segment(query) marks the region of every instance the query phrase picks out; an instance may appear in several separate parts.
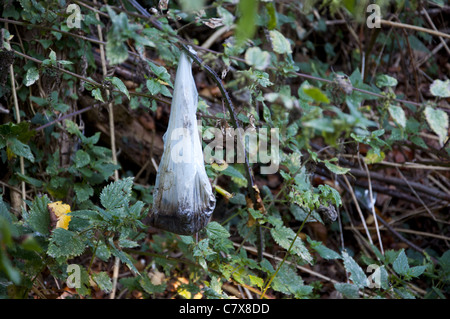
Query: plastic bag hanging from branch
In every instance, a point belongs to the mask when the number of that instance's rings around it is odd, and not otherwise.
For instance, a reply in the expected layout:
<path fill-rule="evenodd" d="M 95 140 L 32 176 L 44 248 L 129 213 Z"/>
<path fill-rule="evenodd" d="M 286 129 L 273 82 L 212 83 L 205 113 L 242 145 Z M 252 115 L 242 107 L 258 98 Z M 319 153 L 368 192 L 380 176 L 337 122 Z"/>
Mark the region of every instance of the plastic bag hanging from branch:
<path fill-rule="evenodd" d="M 176 76 L 168 128 L 163 137 L 164 149 L 160 164 L 157 173 L 153 197 L 154 198 L 153 211 L 151 218 L 151 224 L 155 227 L 179 234 L 188 235 L 198 232 L 208 223 L 214 209 L 216 201 L 205 169 L 202 148 L 198 130 L 196 114 L 198 95 L 191 69 L 191 61 L 184 52 L 181 54 Z"/>

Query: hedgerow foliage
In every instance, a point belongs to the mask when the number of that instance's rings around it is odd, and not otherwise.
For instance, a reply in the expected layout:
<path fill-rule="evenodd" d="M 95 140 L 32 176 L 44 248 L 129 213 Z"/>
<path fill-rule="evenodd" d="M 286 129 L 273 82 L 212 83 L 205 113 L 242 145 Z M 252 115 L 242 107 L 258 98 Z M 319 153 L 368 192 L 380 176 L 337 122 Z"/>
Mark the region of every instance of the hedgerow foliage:
<path fill-rule="evenodd" d="M 448 144 L 448 100 L 450 96 L 448 53 L 432 51 L 443 37 L 407 28 L 411 25 L 432 29 L 425 18 L 430 13 L 437 28 L 448 30 L 448 21 L 441 16 L 439 5 L 421 1 L 380 2 L 382 18 L 400 21 L 403 27 L 367 28 L 366 1 L 139 1 L 152 17 L 143 16 L 130 1 L 5 0 L 1 6 L 0 113 L 1 194 L 0 199 L 0 296 L 11 298 L 108 298 L 107 293 L 122 298 L 245 298 L 250 295 L 267 298 L 445 298 L 449 293 L 450 255 L 444 242 L 448 239 L 448 170 L 450 151 Z M 167 120 L 181 43 L 190 45 L 205 64 L 218 73 L 236 108 L 236 114 L 230 114 L 209 73 L 194 63 L 194 73 L 200 95 L 198 114 L 204 132 L 209 127 L 228 128 L 234 115 L 243 128 L 279 128 L 279 169 L 275 174 L 261 175 L 261 163 L 206 163 L 207 173 L 215 188 L 218 202 L 211 223 L 195 236 L 181 236 L 149 227 L 146 220 L 151 211 L 154 180 Z M 250 199 L 249 188 L 257 195 L 255 203 Z M 253 185 L 247 174 L 249 167 L 253 173 Z"/>

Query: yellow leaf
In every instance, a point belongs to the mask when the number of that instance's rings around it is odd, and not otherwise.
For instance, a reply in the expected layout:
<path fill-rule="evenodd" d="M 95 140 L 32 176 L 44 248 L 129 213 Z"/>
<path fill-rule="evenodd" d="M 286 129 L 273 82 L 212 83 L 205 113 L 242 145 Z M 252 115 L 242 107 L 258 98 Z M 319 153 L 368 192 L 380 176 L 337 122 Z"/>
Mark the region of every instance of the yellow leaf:
<path fill-rule="evenodd" d="M 71 208 L 69 204 L 64 204 L 60 201 L 56 201 L 58 202 L 49 203 L 47 207 L 52 217 L 52 215 L 57 218 L 56 228 L 60 227 L 61 228 L 68 229 L 68 226 L 71 219 L 71 216 L 67 215 L 71 212 Z M 54 220 L 54 218 L 51 218 L 52 219 Z"/>
<path fill-rule="evenodd" d="M 56 228 L 63 228 L 67 230 L 68 230 L 69 223 L 71 219 L 71 216 L 69 215 L 63 214 L 58 220 L 57 225 L 56 223 Z"/>

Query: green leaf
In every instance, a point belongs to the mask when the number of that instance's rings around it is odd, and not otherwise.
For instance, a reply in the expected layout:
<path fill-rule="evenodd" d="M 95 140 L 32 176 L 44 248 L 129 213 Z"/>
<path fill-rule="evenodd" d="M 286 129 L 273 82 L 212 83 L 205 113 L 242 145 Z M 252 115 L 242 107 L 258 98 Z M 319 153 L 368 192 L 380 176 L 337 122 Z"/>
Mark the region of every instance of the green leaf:
<path fill-rule="evenodd" d="M 252 66 L 256 68 L 256 69 L 263 70 L 269 66 L 270 62 L 270 53 L 266 51 L 262 51 L 259 47 L 251 47 L 246 51 L 245 56 L 245 60 L 247 64 Z"/>
<path fill-rule="evenodd" d="M 77 168 L 80 168 L 85 166 L 89 164 L 91 160 L 89 154 L 83 150 L 78 150 L 75 155 L 75 164 Z"/>
<path fill-rule="evenodd" d="M 109 238 L 108 240 L 109 244 L 109 247 L 112 254 L 120 259 L 120 261 L 124 263 L 128 266 L 130 270 L 132 270 L 135 274 L 140 275 L 139 271 L 137 269 L 134 265 L 132 261 L 128 256 L 127 254 L 117 248 L 114 244 L 113 238 Z"/>
<path fill-rule="evenodd" d="M 427 106 L 424 111 L 425 116 L 426 120 L 433 132 L 438 135 L 440 144 L 443 145 L 447 137 L 449 124 L 449 119 L 447 113 L 439 109 L 435 109 L 431 106 Z"/>
<path fill-rule="evenodd" d="M 346 174 L 349 170 L 350 172 L 350 168 L 344 168 L 337 165 L 333 164 L 328 160 L 325 160 L 323 161 L 326 167 L 331 171 L 336 174 Z"/>
<path fill-rule="evenodd" d="M 32 203 L 29 212 L 25 216 L 25 222 L 30 228 L 39 233 L 43 235 L 49 234 L 50 217 L 47 205 L 51 202 L 45 194 L 43 197 L 36 197 Z"/>
<path fill-rule="evenodd" d="M 236 37 L 238 45 L 242 44 L 245 41 L 252 38 L 255 32 L 256 28 L 256 24 L 257 8 L 258 4 L 256 0 L 240 0 L 238 4 L 238 11 L 240 14 L 236 29 Z"/>
<path fill-rule="evenodd" d="M 28 70 L 25 77 L 25 86 L 30 86 L 36 82 L 39 78 L 39 70 L 34 67 L 32 67 L 28 69 Z"/>
<path fill-rule="evenodd" d="M 56 228 L 53 232 L 51 236 L 47 252 L 48 255 L 55 258 L 62 257 L 68 258 L 75 257 L 80 255 L 84 252 L 86 245 L 84 239 L 78 234 L 74 232 L 67 230 L 63 228 Z"/>
<path fill-rule="evenodd" d="M 16 138 L 9 138 L 8 141 L 8 149 L 13 153 L 18 156 L 21 156 L 27 159 L 31 162 L 34 162 L 34 157 L 29 146 L 23 143 Z"/>
<path fill-rule="evenodd" d="M 402 108 L 402 107 L 395 105 L 389 105 L 389 107 L 388 109 L 391 116 L 395 123 L 401 127 L 404 128 L 406 127 L 406 116 L 404 111 Z"/>
<path fill-rule="evenodd" d="M 120 79 L 116 77 L 111 77 L 113 78 L 106 78 L 111 81 L 111 82 L 117 89 L 128 97 L 128 99 L 130 99 L 130 95 L 127 88 L 124 83 Z"/>
<path fill-rule="evenodd" d="M 337 291 L 341 293 L 344 297 L 351 299 L 355 299 L 359 298 L 359 288 L 357 285 L 348 283 L 335 283 L 334 285 Z"/>
<path fill-rule="evenodd" d="M 107 210 L 113 210 L 116 208 L 120 208 L 128 205 L 130 198 L 131 200 L 131 195 L 133 183 L 133 177 L 130 177 L 117 181 L 111 183 L 103 189 L 100 195 L 100 199 L 101 203 L 105 208 Z"/>
<path fill-rule="evenodd" d="M 212 239 L 217 238 L 226 238 L 230 237 L 230 233 L 222 226 L 218 223 L 214 221 L 212 221 L 206 226 L 206 230 L 208 237 Z"/>
<path fill-rule="evenodd" d="M 312 240 L 309 236 L 307 236 L 307 240 L 310 244 L 312 249 L 316 251 L 321 257 L 328 260 L 339 259 L 342 257 L 336 252 L 323 245 L 323 243 L 321 242 Z"/>
<path fill-rule="evenodd" d="M 88 184 L 76 183 L 74 186 L 74 190 L 77 197 L 78 202 L 83 202 L 89 199 L 89 197 L 93 195 L 94 193 L 94 189 L 89 185 Z"/>
<path fill-rule="evenodd" d="M 328 98 L 319 88 L 312 86 L 307 86 L 303 87 L 303 92 L 313 99 L 314 101 L 329 104 L 330 102 Z"/>
<path fill-rule="evenodd" d="M 111 279 L 108 274 L 109 273 L 104 272 L 100 272 L 98 273 L 94 273 L 92 276 L 93 279 L 98 286 L 102 291 L 108 292 L 112 291 L 112 283 Z"/>
<path fill-rule="evenodd" d="M 424 265 L 423 266 L 419 266 L 411 267 L 409 270 L 408 275 L 412 277 L 418 277 L 426 270 L 428 266 Z"/>
<path fill-rule="evenodd" d="M 104 102 L 104 101 L 101 90 L 100 88 L 96 88 L 91 91 L 92 96 L 97 100 L 102 101 L 100 102 Z"/>
<path fill-rule="evenodd" d="M 443 81 L 439 80 L 434 80 L 432 84 L 430 86 L 430 91 L 433 96 L 441 97 L 442 98 L 446 98 L 450 97 L 450 80 Z"/>
<path fill-rule="evenodd" d="M 268 32 L 271 40 L 273 50 L 277 53 L 282 54 L 287 54 L 292 53 L 291 45 L 289 41 L 285 38 L 283 34 L 276 30 L 272 30 Z"/>
<path fill-rule="evenodd" d="M 376 81 L 376 86 L 380 88 L 385 87 L 395 87 L 398 83 L 397 79 L 394 78 L 390 76 L 384 74 L 382 75 L 377 76 Z"/>
<path fill-rule="evenodd" d="M 313 262 L 312 261 L 312 257 L 302 241 L 296 234 L 293 230 L 284 226 L 276 227 L 272 228 L 270 232 L 272 236 L 276 243 L 285 249 L 288 250 L 295 238 L 295 241 L 292 247 L 291 252 L 301 257 L 305 261 L 309 263 Z"/>
<path fill-rule="evenodd" d="M 407 275 L 410 268 L 409 265 L 408 260 L 404 251 L 404 249 L 401 250 L 401 251 L 394 262 L 393 263 L 393 268 L 397 274 L 402 275 Z"/>
<path fill-rule="evenodd" d="M 360 288 L 363 288 L 367 286 L 367 282 L 368 282 L 367 278 L 363 270 L 362 269 L 349 254 L 345 251 L 344 252 L 343 250 L 342 255 L 344 261 L 344 265 L 346 270 L 351 273 L 350 278 L 353 282 L 354 284 Z"/>

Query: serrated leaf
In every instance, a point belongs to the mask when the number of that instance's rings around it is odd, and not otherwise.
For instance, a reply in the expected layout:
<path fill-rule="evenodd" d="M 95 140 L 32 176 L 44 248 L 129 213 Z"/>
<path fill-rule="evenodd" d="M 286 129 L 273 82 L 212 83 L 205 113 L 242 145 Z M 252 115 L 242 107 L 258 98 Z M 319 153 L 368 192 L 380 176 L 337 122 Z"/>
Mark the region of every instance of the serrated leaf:
<path fill-rule="evenodd" d="M 218 223 L 214 221 L 212 221 L 206 226 L 206 230 L 208 237 L 213 239 L 216 238 L 226 238 L 230 237 L 230 233 L 222 226 Z"/>
<path fill-rule="evenodd" d="M 120 79 L 116 77 L 111 77 L 113 78 L 108 78 L 111 82 L 119 91 L 123 93 L 130 99 L 130 95 L 127 88 L 124 83 Z"/>
<path fill-rule="evenodd" d="M 137 269 L 134 265 L 133 263 L 126 253 L 118 249 L 114 244 L 113 238 L 109 238 L 108 241 L 109 243 L 109 247 L 112 254 L 120 259 L 120 261 L 126 264 L 130 270 L 132 270 L 135 274 L 140 275 L 139 271 Z"/>
<path fill-rule="evenodd" d="M 25 86 L 30 86 L 36 82 L 39 78 L 39 70 L 34 67 L 32 67 L 28 69 L 28 70 L 25 77 Z"/>
<path fill-rule="evenodd" d="M 89 197 L 93 195 L 95 193 L 94 192 L 93 188 L 89 185 L 88 184 L 76 183 L 74 186 L 74 190 L 77 197 L 77 199 L 79 202 L 83 202 L 89 199 Z"/>
<path fill-rule="evenodd" d="M 108 293 L 108 292 L 112 291 L 112 287 L 113 287 L 111 279 L 107 273 L 105 272 L 101 272 L 97 273 L 94 273 L 92 276 L 93 279 L 98 286 L 101 290 Z"/>
<path fill-rule="evenodd" d="M 77 168 L 80 168 L 85 166 L 89 164 L 90 162 L 90 157 L 88 153 L 83 150 L 78 150 L 75 155 L 75 164 Z"/>
<path fill-rule="evenodd" d="M 418 277 L 423 274 L 423 273 L 427 268 L 429 266 L 424 265 L 423 266 L 419 266 L 411 267 L 409 270 L 408 275 L 412 277 Z"/>
<path fill-rule="evenodd" d="M 247 64 L 252 66 L 259 70 L 263 70 L 269 66 L 270 62 L 270 56 L 269 52 L 265 51 L 263 51 L 258 47 L 252 47 L 248 49 L 247 50 L 245 54 L 245 60 Z"/>
<path fill-rule="evenodd" d="M 305 262 L 312 263 L 312 257 L 301 239 L 295 234 L 293 230 L 284 226 L 279 227 L 275 227 L 270 230 L 271 234 L 276 243 L 285 249 L 289 249 L 295 237 L 295 241 L 292 247 L 291 253 L 293 253 L 301 257 Z"/>
<path fill-rule="evenodd" d="M 363 270 L 362 269 L 349 254 L 345 251 L 344 252 L 343 250 L 342 255 L 344 261 L 344 265 L 347 271 L 351 273 L 350 278 L 353 282 L 356 285 L 360 288 L 363 288 L 367 286 L 367 278 Z"/>
<path fill-rule="evenodd" d="M 450 80 L 443 81 L 439 80 L 434 80 L 432 84 L 430 86 L 430 93 L 434 96 L 440 97 L 442 98 L 446 98 L 450 97 Z"/>
<path fill-rule="evenodd" d="M 42 197 L 36 197 L 33 202 L 28 213 L 26 215 L 25 221 L 28 226 L 35 231 L 41 234 L 45 235 L 49 234 L 50 218 L 49 212 L 46 206 L 51 202 L 46 195 Z"/>
<path fill-rule="evenodd" d="M 393 263 L 393 268 L 397 274 L 402 275 L 407 275 L 409 269 L 410 269 L 407 257 L 403 249 L 401 251 L 394 262 Z"/>
<path fill-rule="evenodd" d="M 101 203 L 106 210 L 112 210 L 116 208 L 127 206 L 131 197 L 132 188 L 133 184 L 133 177 L 129 177 L 118 181 L 113 182 L 106 186 L 102 191 L 100 195 L 100 199 Z"/>
<path fill-rule="evenodd" d="M 283 34 L 276 30 L 272 30 L 268 32 L 271 40 L 273 50 L 277 53 L 281 54 L 285 54 L 292 53 L 291 45 L 287 39 L 285 38 Z"/>
<path fill-rule="evenodd" d="M 447 113 L 439 109 L 435 109 L 431 106 L 427 106 L 424 111 L 425 116 L 426 120 L 433 132 L 438 135 L 440 144 L 443 145 L 447 137 L 448 133 L 449 123 L 449 119 Z"/>
<path fill-rule="evenodd" d="M 310 244 L 312 249 L 316 251 L 321 257 L 328 260 L 337 259 L 341 258 L 341 256 L 336 252 L 323 245 L 323 243 L 318 241 L 311 240 L 309 236 L 308 235 L 307 240 Z"/>
<path fill-rule="evenodd" d="M 84 252 L 86 245 L 83 238 L 78 234 L 74 232 L 67 230 L 63 228 L 56 228 L 53 232 L 51 236 L 47 252 L 48 255 L 55 258 L 62 257 L 68 258 L 73 257 L 79 256 Z"/>
<path fill-rule="evenodd" d="M 394 105 L 389 105 L 388 109 L 391 116 L 395 123 L 396 123 L 403 128 L 407 127 L 406 126 L 406 116 L 404 111 L 400 106 Z"/>
<path fill-rule="evenodd" d="M 345 297 L 351 299 L 355 299 L 359 298 L 359 289 L 357 285 L 348 283 L 335 283 L 334 285 L 337 291 L 338 291 Z"/>
<path fill-rule="evenodd" d="M 256 285 L 257 287 L 262 288 L 264 284 L 264 280 L 261 278 L 256 276 L 250 275 L 249 274 L 250 283 L 251 281 L 252 285 Z"/>

